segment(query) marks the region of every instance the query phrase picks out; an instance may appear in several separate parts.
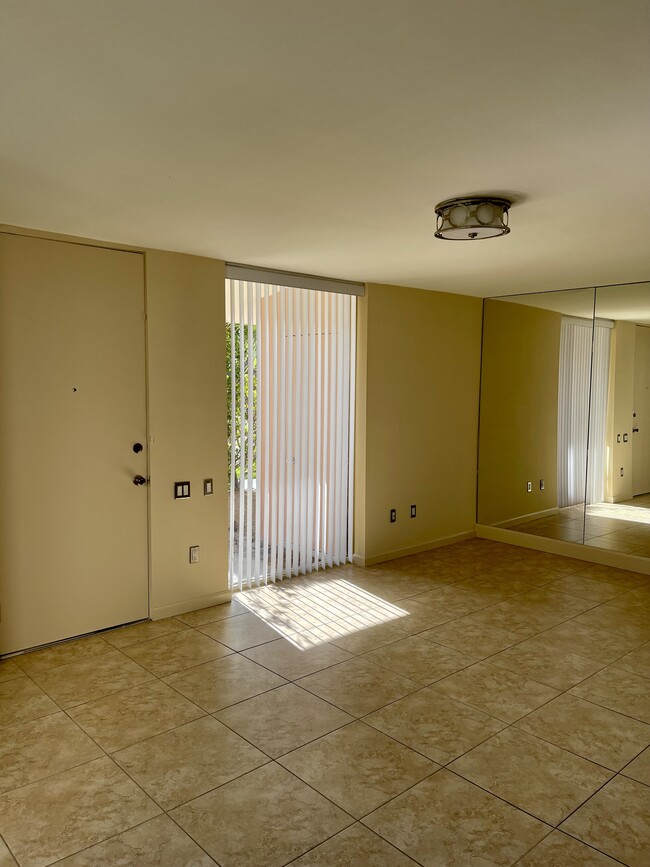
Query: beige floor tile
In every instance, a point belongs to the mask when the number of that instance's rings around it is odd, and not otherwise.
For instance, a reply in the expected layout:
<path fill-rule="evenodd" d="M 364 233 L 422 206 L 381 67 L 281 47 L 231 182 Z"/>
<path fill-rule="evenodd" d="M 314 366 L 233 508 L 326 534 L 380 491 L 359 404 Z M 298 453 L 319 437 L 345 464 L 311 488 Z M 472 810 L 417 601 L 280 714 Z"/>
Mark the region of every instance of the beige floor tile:
<path fill-rule="evenodd" d="M 510 727 L 497 734 L 454 762 L 450 768 L 483 788 L 552 825 L 558 824 L 611 778 L 612 774 L 597 765 L 544 741 Z"/>
<path fill-rule="evenodd" d="M 20 669 L 12 659 L 0 659 L 0 683 L 3 683 L 24 676 L 24 672 Z"/>
<path fill-rule="evenodd" d="M 411 636 L 368 653 L 366 657 L 369 661 L 383 666 L 394 672 L 424 685 L 429 684 L 476 662 L 475 658 L 418 636 Z"/>
<path fill-rule="evenodd" d="M 553 554 L 530 550 L 526 551 L 526 561 L 533 562 L 551 571 L 568 574 L 580 571 L 585 565 L 584 561 Z"/>
<path fill-rule="evenodd" d="M 161 806 L 167 811 L 268 762 L 268 757 L 212 717 L 206 717 L 186 724 L 115 753 L 112 758 Z"/>
<path fill-rule="evenodd" d="M 580 570 L 578 574 L 591 578 L 613 584 L 624 589 L 631 589 L 648 583 L 648 576 L 626 570 L 601 565 L 591 564 L 585 564 L 584 568 Z"/>
<path fill-rule="evenodd" d="M 90 636 L 82 638 L 63 642 L 28 653 L 15 656 L 13 660 L 25 673 L 30 674 L 46 671 L 61 665 L 85 659 L 109 652 L 113 648 L 98 636 Z"/>
<path fill-rule="evenodd" d="M 454 588 L 462 589 L 477 595 L 484 599 L 487 606 L 530 591 L 531 587 L 530 581 L 526 578 L 506 577 L 500 577 L 492 572 L 456 584 Z"/>
<path fill-rule="evenodd" d="M 113 752 L 144 740 L 204 715 L 202 710 L 161 682 L 155 681 L 74 708 L 69 711 L 70 716 L 107 752 Z"/>
<path fill-rule="evenodd" d="M 308 676 L 298 681 L 300 686 L 351 714 L 355 716 L 362 716 L 420 688 L 420 684 L 392 672 L 365 659 L 356 658 Z"/>
<path fill-rule="evenodd" d="M 421 636 L 480 659 L 485 658 L 508 647 L 530 636 L 530 631 L 526 629 L 506 629 L 490 624 L 488 620 L 470 620 L 474 615 L 468 616 L 421 633 Z"/>
<path fill-rule="evenodd" d="M 395 622 L 402 630 L 405 635 L 413 635 L 429 629 L 451 618 L 445 617 L 443 621 L 440 614 L 434 606 L 421 603 L 417 601 L 418 596 L 400 600 L 398 604 L 400 609 L 407 613 Z M 441 589 L 450 589 L 448 586 Z"/>
<path fill-rule="evenodd" d="M 494 574 L 504 578 L 509 577 L 521 579 L 526 579 L 529 583 L 529 588 L 550 583 L 557 579 L 559 574 L 535 563 L 530 563 L 524 560 L 504 565 L 496 566 L 488 570 L 488 574 Z"/>
<path fill-rule="evenodd" d="M 58 867 L 119 867 L 217 867 L 214 861 L 195 843 L 167 816 L 159 816 L 107 840 L 58 862 Z"/>
<path fill-rule="evenodd" d="M 568 689 L 602 668 L 604 664 L 579 655 L 561 650 L 542 634 L 512 647 L 490 658 L 490 663 L 517 673 L 560 690 Z"/>
<path fill-rule="evenodd" d="M 53 862 L 156 816 L 161 810 L 107 756 L 0 796 L 0 831 L 22 867 L 39 867 Z"/>
<path fill-rule="evenodd" d="M 453 774 L 443 769 L 365 818 L 362 822 L 387 840 L 426 867 L 509 867 L 548 833 L 548 826 Z"/>
<path fill-rule="evenodd" d="M 59 666 L 41 673 L 32 674 L 33 679 L 64 709 L 70 708 L 152 680 L 154 676 L 119 651 L 113 650 L 107 653 Z"/>
<path fill-rule="evenodd" d="M 120 649 L 144 641 L 148 641 L 188 629 L 185 624 L 174 618 L 167 618 L 161 620 L 149 621 L 119 628 L 101 634 L 104 640 L 114 647 Z"/>
<path fill-rule="evenodd" d="M 427 577 L 432 581 L 442 585 L 446 584 L 450 585 L 483 573 L 486 569 L 485 565 L 479 562 L 454 562 L 451 558 L 445 559 L 439 558 L 431 562 L 426 568 Z"/>
<path fill-rule="evenodd" d="M 615 668 L 611 666 L 597 673 L 570 690 L 572 694 L 613 710 L 650 724 L 650 680 L 634 673 Z"/>
<path fill-rule="evenodd" d="M 650 746 L 622 770 L 622 773 L 626 776 L 650 786 Z"/>
<path fill-rule="evenodd" d="M 631 867 L 646 867 L 650 862 L 650 788 L 632 780 L 618 776 L 586 803 L 562 825 L 562 829 Z"/>
<path fill-rule="evenodd" d="M 232 601 L 218 605 L 200 609 L 190 612 L 184 614 L 176 615 L 176 619 L 192 627 L 202 626 L 208 623 L 217 621 L 241 614 L 250 613 L 248 607 L 240 602 L 235 595 Z"/>
<path fill-rule="evenodd" d="M 211 638 L 220 642 L 233 650 L 240 651 L 278 639 L 279 633 L 268 625 L 256 614 L 248 613 L 224 619 L 197 627 L 200 631 Z"/>
<path fill-rule="evenodd" d="M 29 678 L 24 677 L 0 683 L 0 729 L 9 726 L 43 717 L 59 710 L 56 704 Z"/>
<path fill-rule="evenodd" d="M 281 867 L 353 823 L 352 818 L 279 766 L 270 764 L 237 779 L 173 811 L 172 818 L 223 867 Z"/>
<path fill-rule="evenodd" d="M 20 787 L 102 756 L 102 752 L 65 713 L 59 712 L 3 730 L 0 740 L 0 793 Z"/>
<path fill-rule="evenodd" d="M 568 653 L 574 653 L 604 663 L 611 663 L 627 652 L 639 646 L 642 642 L 638 639 L 631 639 L 620 636 L 606 630 L 585 625 L 572 620 L 553 627 L 540 634 L 543 638 L 552 642 L 554 647 Z"/>
<path fill-rule="evenodd" d="M 3 840 L 0 837 L 0 867 L 16 867 L 16 862 Z"/>
<path fill-rule="evenodd" d="M 635 615 L 620 609 L 610 603 L 606 603 L 577 616 L 574 621 L 581 624 L 611 631 L 626 638 L 635 639 L 644 642 L 650 639 L 650 622 L 644 612 L 639 612 Z"/>
<path fill-rule="evenodd" d="M 481 662 L 433 684 L 430 688 L 442 693 L 455 700 L 465 703 L 498 719 L 511 723 L 558 695 L 557 690 L 510 671 L 492 665 L 487 662 Z"/>
<path fill-rule="evenodd" d="M 287 684 L 232 706 L 215 714 L 217 718 L 274 759 L 353 721 L 353 717 L 293 684 Z"/>
<path fill-rule="evenodd" d="M 351 658 L 352 654 L 331 644 L 322 644 L 315 647 L 302 650 L 285 639 L 279 639 L 242 652 L 244 656 L 265 667 L 288 680 L 294 680 Z"/>
<path fill-rule="evenodd" d="M 292 863 L 292 867 L 415 867 L 416 863 L 363 825 L 357 824 L 346 829 L 299 858 Z"/>
<path fill-rule="evenodd" d="M 516 727 L 607 768 L 619 770 L 650 743 L 650 727 L 646 724 L 571 695 L 562 695 L 515 723 Z"/>
<path fill-rule="evenodd" d="M 429 626 L 439 625 L 448 621 L 482 609 L 491 604 L 491 600 L 486 598 L 482 594 L 469 589 L 461 588 L 457 585 L 445 585 L 415 596 L 410 601 L 418 605 L 426 605 L 430 610 L 430 616 L 435 619 Z M 480 581 L 482 579 L 472 579 Z"/>
<path fill-rule="evenodd" d="M 176 674 L 164 679 L 177 691 L 208 712 L 212 713 L 286 683 L 285 679 L 237 654 L 233 654 Z"/>
<path fill-rule="evenodd" d="M 362 654 L 405 637 L 407 633 L 405 629 L 405 618 L 400 618 L 385 623 L 349 632 L 348 634 L 334 637 L 331 643 L 353 654 Z"/>
<path fill-rule="evenodd" d="M 618 862 L 565 834 L 556 830 L 549 835 L 530 852 L 517 862 L 517 867 L 614 867 Z"/>
<path fill-rule="evenodd" d="M 578 597 L 580 597 L 597 602 L 604 602 L 620 595 L 624 592 L 619 586 L 607 584 L 606 582 L 595 580 L 582 575 L 570 575 L 561 578 L 548 585 L 549 589 Z"/>
<path fill-rule="evenodd" d="M 607 602 L 607 609 L 613 608 L 631 614 L 635 620 L 640 615 L 650 618 L 650 593 L 644 588 L 637 588 L 637 589 L 629 591 Z"/>
<path fill-rule="evenodd" d="M 446 764 L 504 728 L 504 723 L 466 705 L 448 698 L 429 689 L 425 689 L 397 701 L 363 718 L 365 722 L 441 764 Z"/>
<path fill-rule="evenodd" d="M 356 818 L 360 818 L 431 774 L 438 769 L 438 765 L 360 721 L 337 730 L 279 759 L 279 763 Z"/>
<path fill-rule="evenodd" d="M 420 579 L 414 580 L 405 575 L 387 573 L 381 577 L 375 577 L 363 582 L 363 590 L 380 600 L 397 605 L 400 600 L 411 597 L 431 589 L 441 583 L 435 579 Z"/>
<path fill-rule="evenodd" d="M 167 676 L 228 655 L 232 653 L 231 649 L 193 629 L 188 628 L 174 634 L 136 644 L 125 648 L 123 652 L 141 666 L 159 677 Z"/>
<path fill-rule="evenodd" d="M 635 650 L 618 659 L 613 663 L 613 667 L 629 671 L 650 678 L 650 641 Z"/>
<path fill-rule="evenodd" d="M 568 619 L 598 606 L 597 602 L 581 597 L 574 596 L 560 591 L 551 589 L 548 585 L 541 587 L 536 587 L 501 604 L 500 610 L 515 612 L 530 610 L 537 614 L 551 617 Z"/>

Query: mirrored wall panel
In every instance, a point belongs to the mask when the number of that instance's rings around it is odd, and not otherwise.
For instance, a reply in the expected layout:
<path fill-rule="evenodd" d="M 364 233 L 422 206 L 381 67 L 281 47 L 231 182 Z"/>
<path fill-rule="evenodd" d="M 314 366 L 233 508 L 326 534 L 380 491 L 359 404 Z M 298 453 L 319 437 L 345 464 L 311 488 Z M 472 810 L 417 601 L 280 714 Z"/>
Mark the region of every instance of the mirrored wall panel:
<path fill-rule="evenodd" d="M 527 533 L 650 557 L 650 282 L 489 299 L 485 301 L 479 451 L 478 522 Z"/>
<path fill-rule="evenodd" d="M 588 455 L 588 478 L 592 483 L 587 492 L 584 544 L 650 557 L 650 283 L 597 287 L 596 297 L 591 392 L 591 419 Z"/>

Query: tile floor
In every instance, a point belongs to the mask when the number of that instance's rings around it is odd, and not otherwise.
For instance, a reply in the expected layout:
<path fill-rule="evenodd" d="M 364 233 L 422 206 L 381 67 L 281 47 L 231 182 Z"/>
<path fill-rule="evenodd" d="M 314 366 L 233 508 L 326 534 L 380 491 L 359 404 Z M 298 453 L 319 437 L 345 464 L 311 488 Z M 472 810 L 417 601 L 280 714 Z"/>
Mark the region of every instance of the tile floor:
<path fill-rule="evenodd" d="M 222 867 L 449 865 L 521 865 L 527 867 L 622 864 L 645 867 L 650 863 L 650 578 L 642 575 L 483 540 L 474 540 L 365 570 L 350 566 L 238 595 L 232 603 L 162 621 L 131 626 L 0 661 L 0 866 L 19 865 Z"/>
<path fill-rule="evenodd" d="M 510 528 L 520 532 L 573 542 L 582 542 L 584 533 L 584 544 L 595 547 L 648 557 L 650 553 L 650 494 L 646 494 L 615 504 L 600 503 L 587 506 L 586 517 L 582 504 L 561 509 L 558 514 L 536 519 L 518 524 Z"/>

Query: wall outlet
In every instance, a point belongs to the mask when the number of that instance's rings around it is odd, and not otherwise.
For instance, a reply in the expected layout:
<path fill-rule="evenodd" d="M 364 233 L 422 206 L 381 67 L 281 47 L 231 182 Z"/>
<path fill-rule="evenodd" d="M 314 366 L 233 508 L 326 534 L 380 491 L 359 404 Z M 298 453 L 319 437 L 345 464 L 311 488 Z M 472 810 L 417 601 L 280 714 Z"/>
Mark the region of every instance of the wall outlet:
<path fill-rule="evenodd" d="M 391 509 L 390 512 L 390 522 L 392 523 L 396 522 L 396 509 Z"/>
<path fill-rule="evenodd" d="M 539 484 L 540 491 L 544 491 L 545 489 L 545 484 L 544 479 L 540 479 Z"/>
<path fill-rule="evenodd" d="M 199 546 L 191 546 L 189 549 L 189 563 L 194 564 L 199 563 L 200 555 L 200 550 Z"/>
<path fill-rule="evenodd" d="M 527 483 L 527 492 L 532 492 L 532 483 L 533 482 L 529 481 Z"/>
<path fill-rule="evenodd" d="M 412 518 L 416 518 L 416 506 L 414 503 L 410 508 L 410 517 Z"/>

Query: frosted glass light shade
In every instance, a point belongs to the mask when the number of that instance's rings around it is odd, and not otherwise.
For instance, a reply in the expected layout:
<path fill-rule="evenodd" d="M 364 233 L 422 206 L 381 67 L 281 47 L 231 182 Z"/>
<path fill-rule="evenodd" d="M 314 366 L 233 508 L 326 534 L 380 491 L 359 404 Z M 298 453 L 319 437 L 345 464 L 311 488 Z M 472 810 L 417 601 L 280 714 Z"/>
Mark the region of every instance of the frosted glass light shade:
<path fill-rule="evenodd" d="M 448 240 L 473 240 L 500 236 L 509 233 L 508 214 L 511 202 L 503 198 L 481 197 L 451 198 L 436 205 L 437 223 L 435 237 Z"/>

